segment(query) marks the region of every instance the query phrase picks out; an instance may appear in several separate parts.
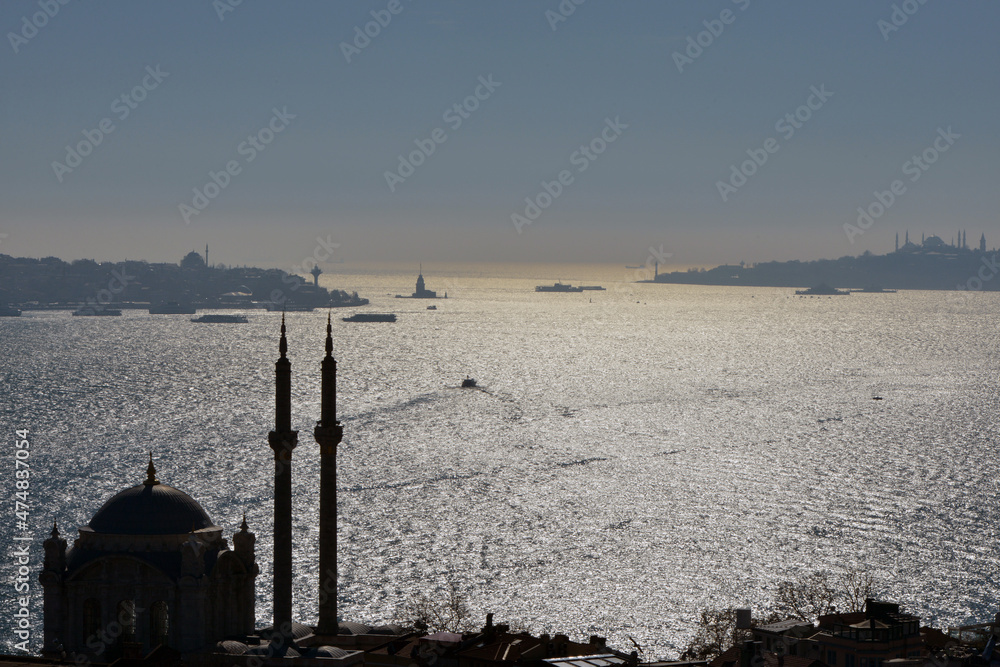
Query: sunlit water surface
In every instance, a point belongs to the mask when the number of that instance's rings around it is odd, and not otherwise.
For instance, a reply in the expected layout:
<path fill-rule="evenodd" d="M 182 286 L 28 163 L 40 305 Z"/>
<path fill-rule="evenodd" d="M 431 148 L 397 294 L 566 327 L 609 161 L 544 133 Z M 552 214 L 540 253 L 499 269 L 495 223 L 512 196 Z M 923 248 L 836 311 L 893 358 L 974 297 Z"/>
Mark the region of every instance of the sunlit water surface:
<path fill-rule="evenodd" d="M 892 599 L 940 626 L 988 620 L 998 600 L 998 409 L 997 294 L 911 293 L 799 299 L 786 289 L 631 284 L 635 272 L 619 267 L 425 267 L 428 286 L 450 297 L 434 302 L 391 298 L 413 290 L 413 270 L 345 264 L 320 279 L 324 285 L 358 291 L 374 303 L 364 310 L 398 312 L 397 324 L 344 323 L 334 312 L 335 354 L 339 362 L 339 412 L 346 433 L 339 454 L 340 605 L 344 619 L 375 623 L 399 619 L 402 601 L 458 585 L 479 623 L 488 611 L 537 632 L 606 635 L 612 645 L 631 651 L 631 636 L 650 656 L 675 656 L 690 637 L 699 608 L 737 605 L 766 609 L 780 580 L 808 571 L 869 567 L 888 583 Z M 30 429 L 32 563 L 36 573 L 53 519 L 72 536 L 113 493 L 144 480 L 147 452 L 153 451 L 160 480 L 188 492 L 230 536 L 244 513 L 258 538 L 258 623 L 268 623 L 271 609 L 272 453 L 266 442 L 273 415 L 273 372 L 280 314 L 250 310 L 248 325 L 194 325 L 189 318 L 128 311 L 120 318 L 74 318 L 67 312 L 37 312 L 0 320 L 4 497 L 13 497 L 13 430 Z M 316 620 L 319 450 L 310 433 L 319 412 L 319 371 L 326 313 L 288 314 L 294 427 L 301 430 L 294 463 L 295 609 L 302 621 Z M 558 281 L 605 285 L 609 291 L 536 295 L 533 286 Z M 34 646 L 41 646 L 41 587 L 33 580 Z M 0 603 L 8 620 L 15 606 L 13 586 L 5 583 Z M 16 531 L 12 503 L 2 527 L 5 545 Z M 16 565 L 8 546 L 3 581 L 12 582 Z M 459 389 L 465 375 L 476 377 L 481 390 Z M 10 652 L 14 633 L 5 622 L 0 633 Z"/>

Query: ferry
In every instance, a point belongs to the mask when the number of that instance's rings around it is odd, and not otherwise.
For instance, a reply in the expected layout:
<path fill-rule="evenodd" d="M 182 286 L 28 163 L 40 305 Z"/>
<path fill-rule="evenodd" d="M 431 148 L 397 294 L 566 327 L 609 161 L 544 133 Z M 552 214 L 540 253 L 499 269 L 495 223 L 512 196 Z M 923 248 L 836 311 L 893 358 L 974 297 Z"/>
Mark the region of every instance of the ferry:
<path fill-rule="evenodd" d="M 553 285 L 544 285 L 536 286 L 535 291 L 538 292 L 582 292 L 584 288 L 582 287 L 575 287 L 571 285 L 557 282 Z"/>
<path fill-rule="evenodd" d="M 241 314 L 205 314 L 200 317 L 191 319 L 191 322 L 200 323 L 247 323 L 248 321 L 246 316 Z"/>
<path fill-rule="evenodd" d="M 794 294 L 798 295 L 821 296 L 844 295 L 849 295 L 851 291 L 836 289 L 825 284 L 821 284 L 804 290 L 796 290 Z"/>
<path fill-rule="evenodd" d="M 875 285 L 871 285 L 859 290 L 852 290 L 853 292 L 866 293 L 896 293 L 897 290 L 893 289 L 885 289 L 880 286 Z"/>
<path fill-rule="evenodd" d="M 349 317 L 342 318 L 343 321 L 348 322 L 396 322 L 396 314 L 392 313 L 357 313 Z"/>

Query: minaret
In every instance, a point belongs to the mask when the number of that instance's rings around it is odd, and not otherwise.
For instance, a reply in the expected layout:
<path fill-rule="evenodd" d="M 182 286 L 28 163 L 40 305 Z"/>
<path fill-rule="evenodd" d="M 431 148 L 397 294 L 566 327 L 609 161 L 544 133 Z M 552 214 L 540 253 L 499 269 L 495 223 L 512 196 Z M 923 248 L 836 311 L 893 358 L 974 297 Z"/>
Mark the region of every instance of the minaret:
<path fill-rule="evenodd" d="M 981 236 L 980 245 L 980 249 L 981 253 L 986 251 L 986 246 L 985 235 L 984 232 Z"/>
<path fill-rule="evenodd" d="M 899 244 L 898 231 L 895 235 L 895 251 L 898 252 L 899 248 Z"/>
<path fill-rule="evenodd" d="M 209 247 L 208 243 L 206 243 L 205 256 L 205 264 L 206 268 L 210 268 L 209 259 Z"/>
<path fill-rule="evenodd" d="M 905 244 L 909 244 L 908 235 L 908 230 L 906 231 L 905 240 Z"/>
<path fill-rule="evenodd" d="M 342 441 L 343 429 L 336 417 L 336 383 L 337 365 L 332 353 L 333 348 L 331 318 L 328 313 L 327 334 L 325 345 L 325 356 L 321 364 L 321 418 L 314 429 L 314 436 L 320 448 L 320 483 L 319 552 L 319 618 L 316 633 L 320 635 L 337 635 L 339 627 L 337 615 L 337 516 L 336 455 L 337 445 Z"/>
<path fill-rule="evenodd" d="M 273 578 L 274 630 L 286 640 L 291 639 L 292 603 L 292 503 L 291 463 L 292 451 L 297 443 L 297 431 L 291 430 L 291 374 L 290 363 L 286 356 L 287 350 L 285 321 L 283 313 L 279 346 L 280 356 L 275 365 L 276 389 L 275 429 L 269 433 L 269 444 L 274 452 L 275 471 L 274 476 L 274 535 Z"/>

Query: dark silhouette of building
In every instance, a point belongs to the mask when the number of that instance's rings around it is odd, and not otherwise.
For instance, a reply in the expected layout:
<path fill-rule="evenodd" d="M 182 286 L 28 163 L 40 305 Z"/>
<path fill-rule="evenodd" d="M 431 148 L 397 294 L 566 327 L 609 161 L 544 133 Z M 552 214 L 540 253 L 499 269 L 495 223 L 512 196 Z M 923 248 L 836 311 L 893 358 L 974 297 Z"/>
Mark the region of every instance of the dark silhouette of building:
<path fill-rule="evenodd" d="M 79 536 L 70 550 L 54 525 L 51 537 L 44 542 L 44 566 L 39 578 L 44 590 L 44 627 L 43 654 L 52 658 L 66 653 L 105 663 L 128 652 L 144 654 L 161 644 L 185 652 L 197 651 L 230 635 L 252 634 L 255 621 L 254 581 L 259 570 L 255 561 L 255 537 L 244 520 L 230 551 L 222 535 L 223 529 L 214 524 L 202 507 L 186 493 L 157 481 L 151 456 L 145 482 L 114 495 L 101 507 L 86 526 L 79 527 Z"/>
<path fill-rule="evenodd" d="M 343 435 L 343 428 L 336 416 L 336 385 L 337 365 L 332 353 L 333 348 L 331 320 L 328 314 L 325 356 L 321 364 L 321 417 L 314 430 L 314 436 L 320 448 L 320 505 L 319 538 L 320 542 L 319 565 L 320 570 L 319 611 L 317 635 L 337 635 L 339 630 L 337 611 L 337 527 L 336 454 Z"/>
<path fill-rule="evenodd" d="M 280 357 L 275 364 L 276 390 L 275 429 L 269 433 L 268 442 L 274 453 L 274 551 L 273 561 L 274 631 L 281 633 L 283 640 L 291 639 L 292 607 L 292 494 L 291 472 L 292 452 L 296 445 L 298 432 L 291 429 L 291 367 L 286 355 L 287 347 L 285 320 L 283 313 L 279 346 Z"/>
<path fill-rule="evenodd" d="M 422 273 L 422 266 L 421 264 L 416 284 L 416 290 L 408 297 L 401 295 L 396 295 L 396 298 L 433 299 L 438 298 L 436 291 L 433 291 L 426 289 L 425 282 Z M 446 292 L 443 298 L 447 298 L 447 294 Z"/>

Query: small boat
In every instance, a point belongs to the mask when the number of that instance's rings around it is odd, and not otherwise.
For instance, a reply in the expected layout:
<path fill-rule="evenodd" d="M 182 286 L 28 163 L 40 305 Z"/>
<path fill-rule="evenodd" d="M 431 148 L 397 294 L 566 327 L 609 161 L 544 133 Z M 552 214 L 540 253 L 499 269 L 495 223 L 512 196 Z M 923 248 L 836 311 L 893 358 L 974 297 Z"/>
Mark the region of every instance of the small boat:
<path fill-rule="evenodd" d="M 476 388 L 477 384 L 475 379 L 468 376 L 462 381 L 461 386 L 463 388 Z"/>
<path fill-rule="evenodd" d="M 343 321 L 348 322 L 396 322 L 396 315 L 393 313 L 357 313 L 349 317 L 342 318 Z"/>
<path fill-rule="evenodd" d="M 605 288 L 601 286 L 581 286 L 580 289 L 586 291 L 606 291 L 606 288 Z"/>
<path fill-rule="evenodd" d="M 121 316 L 121 309 L 105 308 L 100 306 L 94 307 L 88 306 L 86 307 L 81 307 L 72 313 L 73 316 Z"/>
<path fill-rule="evenodd" d="M 177 301 L 166 301 L 154 306 L 150 306 L 149 311 L 150 314 L 196 314 L 196 309 L 189 304 L 184 304 Z"/>
<path fill-rule="evenodd" d="M 429 305 L 431 306 L 427 306 L 427 310 L 437 310 L 437 306 L 435 305 Z"/>
<path fill-rule="evenodd" d="M 248 321 L 246 316 L 241 314 L 205 314 L 200 317 L 191 319 L 191 322 L 200 323 L 247 323 Z"/>

